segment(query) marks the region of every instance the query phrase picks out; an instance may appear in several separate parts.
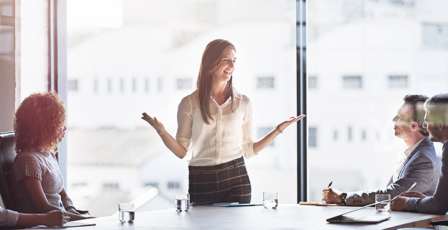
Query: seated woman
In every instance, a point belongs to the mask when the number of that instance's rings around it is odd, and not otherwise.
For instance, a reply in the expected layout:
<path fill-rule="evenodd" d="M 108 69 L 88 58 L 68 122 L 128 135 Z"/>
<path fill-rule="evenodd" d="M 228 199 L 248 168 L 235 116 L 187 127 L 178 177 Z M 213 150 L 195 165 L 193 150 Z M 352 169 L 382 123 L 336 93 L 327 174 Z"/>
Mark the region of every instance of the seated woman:
<path fill-rule="evenodd" d="M 70 220 L 77 220 L 86 218 L 79 214 L 64 189 L 64 180 L 59 168 L 55 153 L 57 152 L 58 144 L 64 136 L 66 115 L 64 103 L 56 93 L 50 92 L 45 93 L 35 93 L 26 98 L 21 104 L 15 114 L 14 121 L 14 129 L 16 137 L 16 151 L 17 155 L 13 163 L 14 193 L 14 200 L 19 212 L 28 213 L 45 213 L 55 210 L 62 210 L 64 214 L 70 217 Z"/>

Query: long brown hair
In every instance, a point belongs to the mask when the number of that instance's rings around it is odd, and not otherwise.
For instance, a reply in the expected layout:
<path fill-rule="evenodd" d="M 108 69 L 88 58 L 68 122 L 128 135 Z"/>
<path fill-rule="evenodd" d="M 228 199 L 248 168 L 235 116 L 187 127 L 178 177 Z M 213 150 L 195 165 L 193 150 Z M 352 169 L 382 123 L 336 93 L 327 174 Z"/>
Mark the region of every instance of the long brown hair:
<path fill-rule="evenodd" d="M 197 87 L 199 98 L 200 108 L 203 120 L 206 124 L 210 124 L 208 119 L 213 119 L 211 115 L 210 108 L 210 97 L 213 91 L 213 85 L 212 74 L 216 69 L 221 60 L 222 53 L 226 49 L 233 49 L 236 53 L 236 50 L 233 44 L 226 40 L 221 39 L 217 39 L 210 42 L 206 47 L 203 54 L 199 73 L 197 83 Z M 227 83 L 226 98 L 231 97 L 233 104 L 233 87 L 232 83 L 233 75 Z"/>
<path fill-rule="evenodd" d="M 58 146 L 60 135 L 60 131 L 65 122 L 66 114 L 64 103 L 56 92 L 47 92 L 45 93 L 35 93 L 24 99 L 14 115 L 14 124 L 13 128 L 16 138 L 16 147 L 15 149 L 18 154 L 22 151 L 32 148 L 36 149 L 38 152 L 47 151 L 52 151 Z"/>

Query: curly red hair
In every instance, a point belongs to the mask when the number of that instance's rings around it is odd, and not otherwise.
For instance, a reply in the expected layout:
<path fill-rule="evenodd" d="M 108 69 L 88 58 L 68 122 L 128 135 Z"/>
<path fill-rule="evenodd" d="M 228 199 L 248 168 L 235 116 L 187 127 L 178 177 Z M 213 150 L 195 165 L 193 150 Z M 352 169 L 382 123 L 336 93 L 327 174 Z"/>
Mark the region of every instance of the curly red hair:
<path fill-rule="evenodd" d="M 65 124 L 66 114 L 64 103 L 57 93 L 53 92 L 47 92 L 45 93 L 35 93 L 24 99 L 15 114 L 13 127 L 16 138 L 16 147 L 15 149 L 18 154 L 22 151 L 33 148 L 40 152 L 47 151 L 52 151 L 59 145 L 61 128 Z"/>

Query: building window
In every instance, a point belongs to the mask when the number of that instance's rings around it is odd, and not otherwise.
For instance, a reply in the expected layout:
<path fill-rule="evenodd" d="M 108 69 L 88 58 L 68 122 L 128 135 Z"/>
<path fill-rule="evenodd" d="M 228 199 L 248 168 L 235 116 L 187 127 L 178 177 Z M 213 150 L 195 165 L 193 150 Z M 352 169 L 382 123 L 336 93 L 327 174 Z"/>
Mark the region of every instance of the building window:
<path fill-rule="evenodd" d="M 120 80 L 120 92 L 122 92 L 122 94 L 125 90 L 125 81 L 122 77 Z"/>
<path fill-rule="evenodd" d="M 428 47 L 441 48 L 448 48 L 448 24 L 446 23 L 424 23 L 422 24 L 423 40 L 423 45 Z"/>
<path fill-rule="evenodd" d="M 180 189 L 180 182 L 168 182 L 167 185 L 168 189 Z"/>
<path fill-rule="evenodd" d="M 138 79 L 134 78 L 132 80 L 132 91 L 135 92 L 137 91 L 137 80 Z"/>
<path fill-rule="evenodd" d="M 108 93 L 111 93 L 112 91 L 112 80 L 110 77 L 107 81 L 108 85 L 107 83 L 108 91 Z"/>
<path fill-rule="evenodd" d="M 98 79 L 94 79 L 94 83 L 93 81 L 94 85 L 93 83 L 94 89 L 94 93 L 97 94 L 98 92 L 98 87 L 99 89 L 98 84 Z"/>
<path fill-rule="evenodd" d="M 274 129 L 274 127 L 270 126 L 268 127 L 258 127 L 257 132 L 257 137 L 260 138 L 264 137 L 266 135 Z M 270 143 L 269 147 L 271 147 L 275 146 L 275 140 Z"/>
<path fill-rule="evenodd" d="M 76 182 L 71 184 L 73 185 L 71 186 L 76 187 L 83 187 L 87 186 L 87 183 L 83 182 Z"/>
<path fill-rule="evenodd" d="M 149 92 L 150 90 L 149 78 L 145 78 L 145 92 Z"/>
<path fill-rule="evenodd" d="M 312 77 L 308 77 L 308 88 L 311 89 L 316 89 L 317 87 L 317 77 L 315 76 L 310 76 Z"/>
<path fill-rule="evenodd" d="M 153 187 L 158 188 L 158 183 L 156 182 L 147 182 L 146 184 L 145 182 L 145 187 L 149 186 Z"/>
<path fill-rule="evenodd" d="M 388 76 L 388 87 L 391 88 L 407 88 L 408 86 L 408 76 L 402 75 L 390 75 L 392 76 Z"/>
<path fill-rule="evenodd" d="M 72 79 L 74 80 L 67 80 L 67 90 L 70 91 L 78 91 L 78 80 L 76 79 Z"/>
<path fill-rule="evenodd" d="M 344 76 L 343 79 L 343 88 L 362 88 L 363 86 L 362 81 L 362 77 L 360 76 Z"/>
<path fill-rule="evenodd" d="M 177 85 L 177 89 L 179 90 L 186 89 L 191 89 L 192 87 L 192 79 L 188 78 L 184 78 L 186 79 L 177 79 L 176 81 Z"/>
<path fill-rule="evenodd" d="M 362 134 L 362 140 L 366 140 L 367 136 L 366 132 L 367 131 L 363 130 L 361 136 Z"/>
<path fill-rule="evenodd" d="M 317 128 L 315 127 L 309 127 L 309 147 L 317 147 Z"/>
<path fill-rule="evenodd" d="M 275 86 L 275 78 L 273 77 L 258 77 L 256 80 L 257 89 L 273 89 Z"/>
<path fill-rule="evenodd" d="M 351 141 L 353 137 L 352 134 L 352 127 L 348 127 L 348 141 Z"/>
<path fill-rule="evenodd" d="M 162 91 L 163 89 L 163 79 L 162 78 L 158 78 L 158 91 Z"/>
<path fill-rule="evenodd" d="M 119 184 L 117 183 L 104 183 L 103 186 L 103 190 L 118 190 L 119 188 Z"/>
<path fill-rule="evenodd" d="M 336 131 L 334 131 L 333 136 L 334 141 L 337 141 L 338 137 L 338 132 Z"/>

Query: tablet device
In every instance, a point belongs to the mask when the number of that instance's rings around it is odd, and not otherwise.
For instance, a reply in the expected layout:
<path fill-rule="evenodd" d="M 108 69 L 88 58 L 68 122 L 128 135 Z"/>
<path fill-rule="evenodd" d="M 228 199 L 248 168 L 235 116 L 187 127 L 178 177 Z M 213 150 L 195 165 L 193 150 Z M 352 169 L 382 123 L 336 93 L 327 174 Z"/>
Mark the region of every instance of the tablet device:
<path fill-rule="evenodd" d="M 374 216 L 345 216 L 345 215 L 368 207 L 371 206 L 384 202 L 385 201 L 380 201 L 382 202 L 379 202 L 367 205 L 350 211 L 328 219 L 325 221 L 332 223 L 377 223 L 390 219 L 390 216 L 380 216 L 382 215 Z"/>

